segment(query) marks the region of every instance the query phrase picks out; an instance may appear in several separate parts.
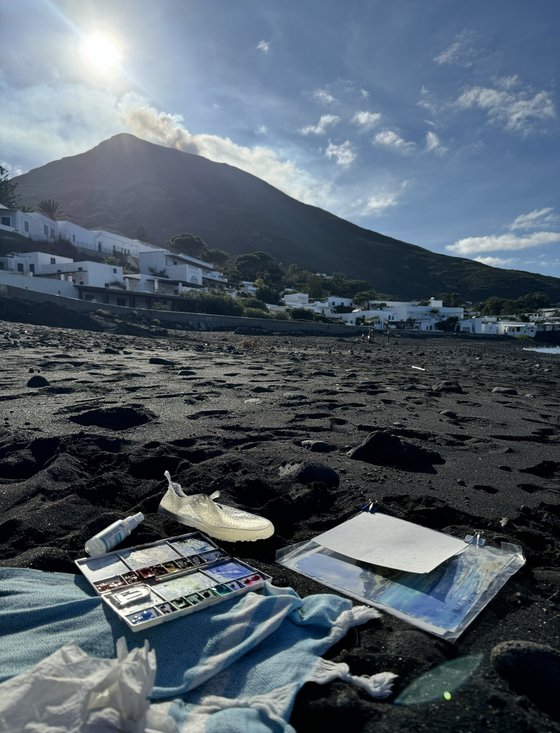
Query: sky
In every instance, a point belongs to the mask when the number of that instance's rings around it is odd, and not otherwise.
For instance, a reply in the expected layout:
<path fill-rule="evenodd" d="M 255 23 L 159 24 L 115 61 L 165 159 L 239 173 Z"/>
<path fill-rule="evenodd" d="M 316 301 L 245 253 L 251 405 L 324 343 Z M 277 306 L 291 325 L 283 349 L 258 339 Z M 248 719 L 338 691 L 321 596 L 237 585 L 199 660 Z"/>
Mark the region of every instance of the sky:
<path fill-rule="evenodd" d="M 240 167 L 305 203 L 316 205 L 361 226 L 445 254 L 469 258 L 491 265 L 560 277 L 560 2 L 554 0 L 245 0 L 0 0 L 0 162 L 13 176 L 69 155 L 80 153 L 121 132 Z"/>

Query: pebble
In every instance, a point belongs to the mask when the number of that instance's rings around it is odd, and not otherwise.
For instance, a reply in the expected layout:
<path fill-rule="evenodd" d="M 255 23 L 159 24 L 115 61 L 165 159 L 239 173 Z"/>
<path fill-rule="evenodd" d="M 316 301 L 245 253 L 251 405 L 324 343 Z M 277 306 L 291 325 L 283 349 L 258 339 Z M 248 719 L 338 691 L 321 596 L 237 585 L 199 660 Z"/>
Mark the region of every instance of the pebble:
<path fill-rule="evenodd" d="M 47 379 L 39 375 L 35 375 L 29 379 L 26 386 L 33 388 L 38 388 L 50 385 Z"/>
<path fill-rule="evenodd" d="M 560 714 L 560 651 L 548 646 L 533 642 L 521 640 L 512 640 L 499 643 L 493 648 L 491 654 L 491 661 L 494 668 L 499 675 L 507 680 L 513 690 L 520 695 L 525 695 L 538 707 L 545 712 L 555 715 Z"/>
<path fill-rule="evenodd" d="M 507 387 L 503 387 L 497 386 L 492 389 L 492 393 L 495 393 L 507 395 L 517 395 L 518 393 L 516 389 Z"/>

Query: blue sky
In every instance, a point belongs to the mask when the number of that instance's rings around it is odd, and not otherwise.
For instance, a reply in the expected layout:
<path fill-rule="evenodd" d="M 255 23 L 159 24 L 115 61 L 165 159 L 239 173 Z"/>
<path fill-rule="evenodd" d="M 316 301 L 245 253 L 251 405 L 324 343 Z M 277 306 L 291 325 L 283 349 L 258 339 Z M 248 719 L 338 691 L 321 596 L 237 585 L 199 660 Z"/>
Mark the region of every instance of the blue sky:
<path fill-rule="evenodd" d="M 317 205 L 360 225 L 438 252 L 472 258 L 492 265 L 560 276 L 560 83 L 560 2 L 554 0 L 213 0 L 0 0 L 0 161 L 14 175 L 62 157 L 82 152 L 119 131 L 241 167 L 306 203 Z"/>

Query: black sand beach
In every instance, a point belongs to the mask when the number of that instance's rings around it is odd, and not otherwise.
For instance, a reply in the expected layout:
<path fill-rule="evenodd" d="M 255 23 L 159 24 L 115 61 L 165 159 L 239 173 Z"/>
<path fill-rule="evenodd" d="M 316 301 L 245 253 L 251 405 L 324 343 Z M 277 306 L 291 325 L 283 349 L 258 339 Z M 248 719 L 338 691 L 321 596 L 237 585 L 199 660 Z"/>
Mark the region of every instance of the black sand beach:
<path fill-rule="evenodd" d="M 395 696 L 422 674 L 448 660 L 482 653 L 481 665 L 450 698 L 408 707 L 374 700 L 346 684 L 307 685 L 300 694 L 291 721 L 298 733 L 326 730 L 383 731 L 560 731 L 560 662 L 546 653 L 512 654 L 498 670 L 490 658 L 498 643 L 516 639 L 560 649 L 560 358 L 523 350 L 520 342 L 377 337 L 371 345 L 354 339 L 177 332 L 146 328 L 91 331 L 3 321 L 0 339 L 2 382 L 0 440 L 0 565 L 73 573 L 87 539 L 115 520 L 141 510 L 147 518 L 125 543 L 131 546 L 184 532 L 184 527 L 155 513 L 166 486 L 165 469 L 189 492 L 221 491 L 220 501 L 263 515 L 275 523 L 276 535 L 259 543 L 221 543 L 229 552 L 271 575 L 276 586 L 291 586 L 302 595 L 330 590 L 275 564 L 275 550 L 310 538 L 352 516 L 366 501 L 375 501 L 383 512 L 461 537 L 479 530 L 489 543 L 511 542 L 522 546 L 527 561 L 455 643 L 445 642 L 389 615 L 354 630 L 329 653 L 330 658 L 347 663 L 354 674 L 396 672 Z M 347 453 L 376 432 L 380 447 L 365 460 L 352 459 Z M 382 449 L 399 443 L 403 450 Z"/>

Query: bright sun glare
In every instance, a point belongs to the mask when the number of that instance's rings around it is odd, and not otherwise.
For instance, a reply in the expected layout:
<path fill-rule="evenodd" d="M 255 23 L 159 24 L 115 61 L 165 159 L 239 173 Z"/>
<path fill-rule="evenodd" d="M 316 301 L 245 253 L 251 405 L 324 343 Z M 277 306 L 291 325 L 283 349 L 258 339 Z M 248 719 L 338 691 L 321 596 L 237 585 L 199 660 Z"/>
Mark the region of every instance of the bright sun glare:
<path fill-rule="evenodd" d="M 107 73 L 117 70 L 122 60 L 123 54 L 123 47 L 115 37 L 110 34 L 105 32 L 97 31 L 88 36 L 82 41 L 81 48 L 82 55 L 91 70 L 98 73 Z"/>

